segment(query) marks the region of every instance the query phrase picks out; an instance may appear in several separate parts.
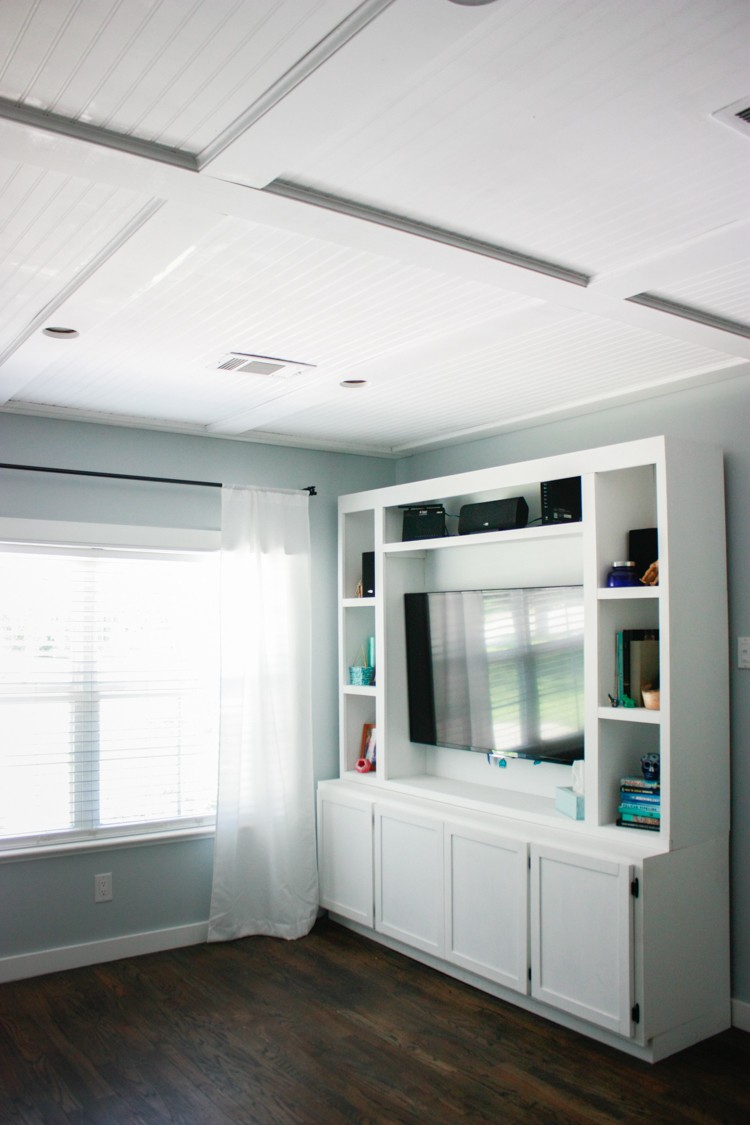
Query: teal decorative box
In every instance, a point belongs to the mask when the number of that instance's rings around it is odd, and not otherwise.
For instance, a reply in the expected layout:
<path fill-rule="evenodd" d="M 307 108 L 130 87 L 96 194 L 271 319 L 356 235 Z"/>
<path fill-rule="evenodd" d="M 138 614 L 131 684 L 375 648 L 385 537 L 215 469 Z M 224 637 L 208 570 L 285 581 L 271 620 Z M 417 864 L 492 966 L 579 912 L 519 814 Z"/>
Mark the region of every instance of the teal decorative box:
<path fill-rule="evenodd" d="M 556 809 L 572 819 L 579 820 L 584 820 L 584 796 L 580 794 L 576 794 L 571 787 L 556 787 L 555 805 Z"/>

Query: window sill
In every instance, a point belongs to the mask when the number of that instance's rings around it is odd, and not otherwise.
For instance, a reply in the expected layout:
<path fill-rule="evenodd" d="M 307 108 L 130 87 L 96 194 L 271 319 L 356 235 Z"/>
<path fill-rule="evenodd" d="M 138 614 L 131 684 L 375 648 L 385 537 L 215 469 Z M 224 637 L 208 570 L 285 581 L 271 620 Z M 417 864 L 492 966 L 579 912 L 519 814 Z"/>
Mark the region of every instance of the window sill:
<path fill-rule="evenodd" d="M 215 831 L 215 825 L 205 825 L 186 828 L 178 828 L 150 833 L 90 838 L 83 840 L 73 840 L 52 844 L 4 848 L 0 844 L 0 863 L 25 860 L 25 861 L 80 853 L 108 851 L 114 849 L 141 847 L 206 838 L 213 838 Z"/>

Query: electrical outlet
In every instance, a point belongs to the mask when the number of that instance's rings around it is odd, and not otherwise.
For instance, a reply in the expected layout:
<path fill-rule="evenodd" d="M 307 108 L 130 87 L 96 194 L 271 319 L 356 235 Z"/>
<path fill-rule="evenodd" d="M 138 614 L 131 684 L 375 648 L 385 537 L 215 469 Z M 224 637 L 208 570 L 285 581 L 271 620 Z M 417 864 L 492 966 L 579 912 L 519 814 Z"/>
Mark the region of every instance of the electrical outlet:
<path fill-rule="evenodd" d="M 750 668 L 750 637 L 738 637 L 738 668 L 742 669 L 746 669 Z"/>
<path fill-rule="evenodd" d="M 96 874 L 94 880 L 94 899 L 95 903 L 108 902 L 113 899 L 112 880 L 112 873 Z"/>

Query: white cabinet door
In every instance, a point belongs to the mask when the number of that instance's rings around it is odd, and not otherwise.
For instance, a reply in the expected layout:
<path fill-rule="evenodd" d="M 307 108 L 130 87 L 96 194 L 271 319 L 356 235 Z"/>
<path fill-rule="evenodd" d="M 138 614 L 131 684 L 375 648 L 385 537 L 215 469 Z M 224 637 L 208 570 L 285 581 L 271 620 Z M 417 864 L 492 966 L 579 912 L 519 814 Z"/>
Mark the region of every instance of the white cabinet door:
<path fill-rule="evenodd" d="M 491 980 L 524 993 L 528 992 L 528 861 L 526 843 L 460 827 L 447 823 L 445 829 L 446 904 L 445 928 L 446 936 L 446 959 Z"/>
<path fill-rule="evenodd" d="M 373 803 L 336 795 L 320 787 L 318 794 L 318 850 L 320 893 L 320 905 L 335 913 L 369 927 L 373 926 Z"/>
<path fill-rule="evenodd" d="M 622 1035 L 632 1036 L 632 868 L 627 865 L 532 845 L 531 850 L 531 994 L 538 999 Z"/>
<path fill-rule="evenodd" d="M 375 927 L 378 931 L 441 958 L 444 950 L 443 928 L 443 822 L 413 814 L 375 806 L 375 869 L 376 891 Z"/>

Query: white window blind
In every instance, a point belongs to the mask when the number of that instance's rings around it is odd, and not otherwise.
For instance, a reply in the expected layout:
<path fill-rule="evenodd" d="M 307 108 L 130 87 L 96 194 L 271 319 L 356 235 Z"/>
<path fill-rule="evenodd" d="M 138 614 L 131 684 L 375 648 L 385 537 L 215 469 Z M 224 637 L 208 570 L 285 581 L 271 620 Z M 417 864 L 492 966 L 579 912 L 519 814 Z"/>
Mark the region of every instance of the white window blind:
<path fill-rule="evenodd" d="M 215 815 L 218 731 L 218 562 L 213 554 L 201 553 L 16 546 L 0 544 L 0 847 L 28 846 L 95 837 L 139 834 L 212 823 Z"/>

